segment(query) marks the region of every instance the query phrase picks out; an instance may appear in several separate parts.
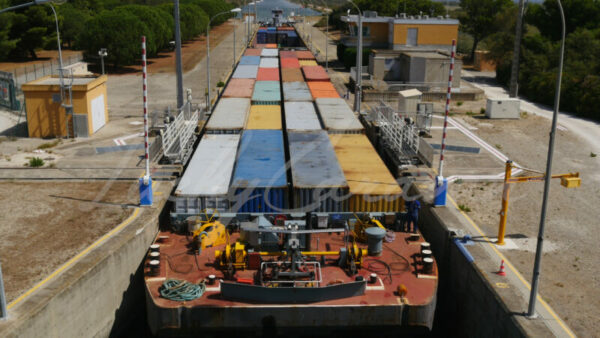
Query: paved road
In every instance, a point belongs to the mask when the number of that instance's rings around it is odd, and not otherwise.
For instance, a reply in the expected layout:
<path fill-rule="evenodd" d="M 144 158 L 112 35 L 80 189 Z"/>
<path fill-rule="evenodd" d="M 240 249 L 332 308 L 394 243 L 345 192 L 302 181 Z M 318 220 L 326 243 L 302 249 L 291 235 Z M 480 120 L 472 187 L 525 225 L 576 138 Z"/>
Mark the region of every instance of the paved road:
<path fill-rule="evenodd" d="M 600 151 L 600 123 L 580 118 L 564 112 L 559 112 L 559 117 L 558 121 L 559 125 L 573 132 L 583 139 L 594 149 Z M 486 97 L 503 98 L 509 97 L 506 89 L 498 85 L 494 79 L 494 73 L 469 71 L 462 70 L 462 78 L 470 82 L 475 86 L 485 91 Z M 550 119 L 552 118 L 554 108 L 539 104 L 521 98 L 521 110 Z"/>

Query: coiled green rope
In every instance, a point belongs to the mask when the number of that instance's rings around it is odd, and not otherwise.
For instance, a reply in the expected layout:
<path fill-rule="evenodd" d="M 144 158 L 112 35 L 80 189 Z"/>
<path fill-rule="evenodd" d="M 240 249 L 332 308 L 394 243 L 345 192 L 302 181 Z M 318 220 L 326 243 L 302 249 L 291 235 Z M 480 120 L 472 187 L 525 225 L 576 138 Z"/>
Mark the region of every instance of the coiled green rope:
<path fill-rule="evenodd" d="M 201 297 L 205 291 L 206 287 L 204 283 L 195 284 L 187 281 L 172 279 L 170 279 L 165 281 L 159 290 L 161 296 L 164 298 L 175 301 L 190 301 Z"/>

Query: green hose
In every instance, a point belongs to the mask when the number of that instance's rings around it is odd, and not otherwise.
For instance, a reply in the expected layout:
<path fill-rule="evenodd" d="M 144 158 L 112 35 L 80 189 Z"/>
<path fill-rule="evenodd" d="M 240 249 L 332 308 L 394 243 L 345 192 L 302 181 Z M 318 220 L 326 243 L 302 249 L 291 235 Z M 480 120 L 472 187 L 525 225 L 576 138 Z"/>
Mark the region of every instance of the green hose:
<path fill-rule="evenodd" d="M 165 281 L 159 290 L 161 296 L 164 298 L 175 301 L 190 301 L 199 298 L 205 293 L 206 287 L 204 283 L 202 282 L 198 284 L 191 283 L 187 281 L 172 279 L 170 279 Z"/>

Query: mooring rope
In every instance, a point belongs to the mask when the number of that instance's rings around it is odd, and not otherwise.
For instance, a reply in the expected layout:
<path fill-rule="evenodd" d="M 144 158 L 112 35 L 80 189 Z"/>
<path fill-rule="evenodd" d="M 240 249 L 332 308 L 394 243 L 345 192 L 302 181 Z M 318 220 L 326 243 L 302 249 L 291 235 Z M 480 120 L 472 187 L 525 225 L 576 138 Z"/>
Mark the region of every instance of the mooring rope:
<path fill-rule="evenodd" d="M 175 301 L 190 301 L 199 298 L 205 293 L 206 287 L 203 282 L 196 284 L 181 280 L 170 279 L 165 281 L 159 290 L 161 296 L 164 298 Z"/>

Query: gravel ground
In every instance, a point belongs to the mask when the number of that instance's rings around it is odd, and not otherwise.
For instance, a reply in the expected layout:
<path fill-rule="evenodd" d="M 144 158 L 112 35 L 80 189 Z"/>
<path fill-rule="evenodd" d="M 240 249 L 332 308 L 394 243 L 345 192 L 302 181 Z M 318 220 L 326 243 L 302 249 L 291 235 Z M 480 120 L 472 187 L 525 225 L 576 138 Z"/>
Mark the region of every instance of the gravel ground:
<path fill-rule="evenodd" d="M 600 286 L 596 261 L 600 254 L 597 244 L 600 240 L 597 228 L 598 213 L 597 208 L 600 203 L 600 157 L 592 157 L 590 153 L 600 153 L 600 144 L 596 144 L 596 148 L 591 148 L 587 142 L 569 131 L 559 130 L 557 134 L 553 168 L 553 173 L 580 172 L 583 185 L 577 189 L 567 189 L 561 186 L 558 179 L 552 181 L 546 228 L 540 285 L 540 294 L 579 336 L 595 336 L 600 330 L 600 323 L 596 320 L 600 314 L 600 294 L 597 290 Z M 524 167 L 544 171 L 546 161 L 550 121 L 540 116 L 526 115 L 520 120 L 487 120 L 478 116 L 454 115 L 477 128 L 476 134 L 490 144 L 499 146 L 501 151 Z M 531 280 L 543 189 L 543 182 L 512 184 L 506 234 L 519 248 L 515 250 L 507 250 L 506 254 L 527 280 Z M 495 237 L 497 233 L 503 183 L 461 183 L 451 185 L 449 191 L 458 203 L 471 209 L 469 214 L 482 228 L 488 236 Z"/>

